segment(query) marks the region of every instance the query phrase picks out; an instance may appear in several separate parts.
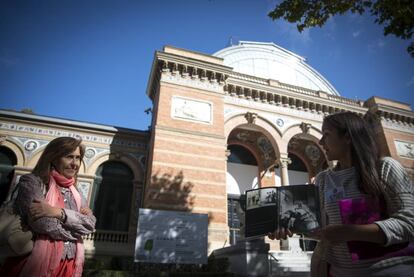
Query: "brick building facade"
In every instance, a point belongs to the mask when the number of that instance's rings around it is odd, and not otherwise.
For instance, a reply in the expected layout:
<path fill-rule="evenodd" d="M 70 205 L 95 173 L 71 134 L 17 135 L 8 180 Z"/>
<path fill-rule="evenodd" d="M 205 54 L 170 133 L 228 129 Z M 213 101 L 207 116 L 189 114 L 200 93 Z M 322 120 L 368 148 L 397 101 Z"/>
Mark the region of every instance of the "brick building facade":
<path fill-rule="evenodd" d="M 304 59 L 272 43 L 241 42 L 211 55 L 204 54 L 168 46 L 155 54 L 146 93 L 153 103 L 151 127 L 149 131 L 140 131 L 0 110 L 0 124 L 2 171 L 8 172 L 14 169 L 15 177 L 30 172 L 46 144 L 56 136 L 80 136 L 87 148 L 84 162 L 80 170 L 78 186 L 102 221 L 96 233 L 85 239 L 89 254 L 132 256 L 136 233 L 138 207 L 209 214 L 208 236 L 209 252 L 232 243 L 231 231 L 233 227 L 231 204 L 244 190 L 257 186 L 278 186 L 310 181 L 321 170 L 329 165 L 319 144 L 322 120 L 325 115 L 340 111 L 352 111 L 369 118 L 377 134 L 382 152 L 399 160 L 414 180 L 414 114 L 409 104 L 376 97 L 363 101 L 343 98 L 327 80 L 307 64 Z M 3 188 L 10 181 L 4 172 L 1 179 Z M 122 186 L 112 182 L 110 178 L 122 178 Z M 246 155 L 251 155 L 252 163 L 242 161 Z M 112 210 L 114 214 L 111 218 L 105 218 Z M 236 157 L 239 153 L 239 163 L 233 163 Z M 116 195 L 124 201 L 116 201 Z M 100 205 L 112 207 L 103 209 Z"/>

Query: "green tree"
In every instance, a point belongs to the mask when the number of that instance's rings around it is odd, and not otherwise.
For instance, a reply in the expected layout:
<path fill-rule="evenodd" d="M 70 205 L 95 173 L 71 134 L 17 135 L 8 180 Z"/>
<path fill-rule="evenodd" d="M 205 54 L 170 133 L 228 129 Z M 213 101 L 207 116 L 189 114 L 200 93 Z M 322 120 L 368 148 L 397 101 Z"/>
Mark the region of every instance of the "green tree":
<path fill-rule="evenodd" d="M 318 26 L 322 27 L 330 17 L 339 14 L 341 15 L 348 11 L 360 14 L 367 12 L 374 16 L 376 24 L 384 25 L 384 35 L 392 34 L 402 39 L 406 40 L 411 39 L 414 31 L 414 0 L 284 0 L 271 11 L 268 16 L 275 20 L 282 18 L 291 23 L 297 23 L 297 29 L 301 32 L 306 28 Z M 414 41 L 408 46 L 407 50 L 414 59 Z"/>

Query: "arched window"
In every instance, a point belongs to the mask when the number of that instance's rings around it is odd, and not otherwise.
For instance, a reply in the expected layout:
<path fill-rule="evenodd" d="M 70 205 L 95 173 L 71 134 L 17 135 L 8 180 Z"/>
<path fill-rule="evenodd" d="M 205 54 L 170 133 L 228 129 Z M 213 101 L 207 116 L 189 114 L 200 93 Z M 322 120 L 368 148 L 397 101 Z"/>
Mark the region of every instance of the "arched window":
<path fill-rule="evenodd" d="M 254 156 L 253 155 L 249 150 L 242 146 L 238 145 L 231 145 L 227 148 L 230 152 L 230 156 L 228 158 L 228 162 L 240 164 L 253 165 L 257 166 L 257 162 Z"/>
<path fill-rule="evenodd" d="M 129 167 L 123 163 L 114 161 L 110 161 L 103 163 L 97 170 L 92 195 L 91 207 L 97 219 L 96 228 L 101 230 L 124 231 L 128 231 L 133 189 L 133 173 Z"/>
<path fill-rule="evenodd" d="M 299 171 L 300 172 L 306 172 L 308 171 L 304 162 L 297 156 L 295 154 L 289 153 L 288 157 L 291 159 L 291 164 L 289 164 L 289 170 Z"/>
<path fill-rule="evenodd" d="M 14 167 L 17 163 L 17 159 L 16 156 L 13 151 L 6 147 L 2 146 L 0 146 L 0 205 L 3 203 L 6 198 L 13 180 L 14 174 Z"/>

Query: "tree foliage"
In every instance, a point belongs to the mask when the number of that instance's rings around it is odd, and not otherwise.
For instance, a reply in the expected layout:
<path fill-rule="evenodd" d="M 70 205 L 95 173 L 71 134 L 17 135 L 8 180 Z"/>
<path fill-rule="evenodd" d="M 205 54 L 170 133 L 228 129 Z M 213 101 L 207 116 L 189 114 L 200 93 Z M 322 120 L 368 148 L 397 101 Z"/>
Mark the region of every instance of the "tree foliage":
<path fill-rule="evenodd" d="M 402 39 L 407 40 L 411 39 L 414 32 L 414 0 L 283 0 L 280 4 L 276 5 L 275 9 L 267 15 L 274 20 L 282 18 L 291 23 L 297 23 L 297 29 L 301 32 L 306 28 L 318 26 L 322 27 L 330 17 L 339 14 L 341 15 L 348 11 L 360 14 L 367 12 L 374 16 L 376 23 L 384 26 L 384 35 L 392 34 Z M 407 50 L 414 59 L 414 41 L 408 46 Z"/>

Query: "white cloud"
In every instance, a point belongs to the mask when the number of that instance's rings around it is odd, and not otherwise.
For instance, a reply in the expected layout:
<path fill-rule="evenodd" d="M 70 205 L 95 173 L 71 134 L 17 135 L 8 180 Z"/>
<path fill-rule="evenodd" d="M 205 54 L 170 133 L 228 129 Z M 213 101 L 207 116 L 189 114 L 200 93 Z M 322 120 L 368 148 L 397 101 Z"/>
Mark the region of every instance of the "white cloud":
<path fill-rule="evenodd" d="M 353 38 L 357 38 L 361 33 L 361 31 L 359 30 L 352 32 L 352 36 Z"/>

